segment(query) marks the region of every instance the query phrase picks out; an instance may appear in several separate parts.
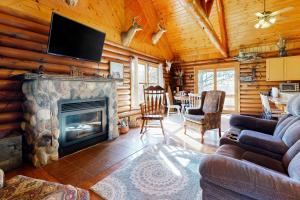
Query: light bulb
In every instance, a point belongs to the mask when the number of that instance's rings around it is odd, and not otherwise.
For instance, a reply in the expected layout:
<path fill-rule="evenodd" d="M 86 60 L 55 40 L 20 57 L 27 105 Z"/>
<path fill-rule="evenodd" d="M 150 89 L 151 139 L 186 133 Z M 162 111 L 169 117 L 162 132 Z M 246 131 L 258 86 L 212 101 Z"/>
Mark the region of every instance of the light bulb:
<path fill-rule="evenodd" d="M 269 20 L 270 23 L 273 24 L 276 22 L 276 17 L 271 17 Z"/>
<path fill-rule="evenodd" d="M 263 25 L 260 27 L 264 29 L 266 28 L 269 28 L 271 25 L 269 22 L 265 21 Z"/>

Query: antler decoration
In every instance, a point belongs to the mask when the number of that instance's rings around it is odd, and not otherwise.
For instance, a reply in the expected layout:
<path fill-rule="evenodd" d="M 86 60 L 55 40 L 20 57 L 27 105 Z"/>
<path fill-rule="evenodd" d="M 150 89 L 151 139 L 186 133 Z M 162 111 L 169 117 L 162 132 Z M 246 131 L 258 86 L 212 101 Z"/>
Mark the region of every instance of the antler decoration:
<path fill-rule="evenodd" d="M 127 32 L 123 32 L 121 33 L 121 37 L 123 45 L 128 47 L 130 44 L 136 33 L 137 32 L 143 30 L 141 25 L 139 25 L 137 21 L 137 17 L 134 17 L 132 21 L 132 25 L 130 27 Z"/>
<path fill-rule="evenodd" d="M 169 73 L 172 66 L 172 63 L 174 62 L 166 60 L 166 71 Z"/>
<path fill-rule="evenodd" d="M 69 6 L 73 6 L 73 7 L 77 5 L 78 1 L 79 0 L 65 0 L 65 1 Z"/>
<path fill-rule="evenodd" d="M 160 24 L 158 24 L 158 30 L 157 32 L 153 34 L 152 39 L 152 43 L 153 45 L 157 44 L 160 39 L 165 32 L 167 32 L 167 30 Z"/>

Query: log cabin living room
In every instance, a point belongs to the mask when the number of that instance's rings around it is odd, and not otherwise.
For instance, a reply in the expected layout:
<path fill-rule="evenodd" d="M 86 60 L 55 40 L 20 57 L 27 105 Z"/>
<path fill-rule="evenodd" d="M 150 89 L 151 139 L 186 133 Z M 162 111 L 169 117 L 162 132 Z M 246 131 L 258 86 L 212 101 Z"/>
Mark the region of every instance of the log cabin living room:
<path fill-rule="evenodd" d="M 0 200 L 7 200 L 149 200 L 154 199 L 195 200 L 300 200 L 300 0 L 292 0 L 139 0 L 0 0 Z"/>

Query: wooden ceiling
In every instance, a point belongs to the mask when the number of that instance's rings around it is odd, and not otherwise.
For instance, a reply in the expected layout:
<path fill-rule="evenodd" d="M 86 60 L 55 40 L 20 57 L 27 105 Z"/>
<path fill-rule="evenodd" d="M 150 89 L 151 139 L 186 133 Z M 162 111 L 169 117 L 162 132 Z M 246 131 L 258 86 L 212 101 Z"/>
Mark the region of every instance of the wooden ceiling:
<path fill-rule="evenodd" d="M 137 33 L 130 47 L 152 55 L 168 59 L 174 57 L 182 61 L 193 61 L 210 59 L 223 57 L 212 43 L 205 32 L 190 13 L 183 7 L 179 0 L 117 0 L 113 1 L 107 0 L 79 0 L 78 7 L 70 8 L 64 4 L 64 0 L 8 0 L 4 1 L 0 1 L 0 5 L 6 6 L 49 20 L 50 13 L 54 10 L 63 13 L 80 21 L 97 27 L 107 33 L 107 38 L 114 42 L 120 43 L 120 32 L 127 30 L 131 23 L 133 17 L 138 16 L 140 24 L 142 25 L 144 30 Z M 249 46 L 274 43 L 282 36 L 289 40 L 300 39 L 300 0 L 266 0 L 267 10 L 274 11 L 290 6 L 295 7 L 292 11 L 282 14 L 287 19 L 281 19 L 273 27 L 266 29 L 255 29 L 254 26 L 256 18 L 254 13 L 263 11 L 263 0 L 223 0 L 226 26 L 230 56 L 234 56 L 239 48 Z M 212 26 L 221 41 L 222 40 L 216 4 L 217 0 L 214 1 L 209 19 Z M 156 46 L 151 44 L 151 36 L 157 29 L 157 22 L 161 22 L 168 30 Z"/>
<path fill-rule="evenodd" d="M 274 11 L 291 6 L 295 7 L 292 11 L 282 14 L 287 19 L 280 19 L 275 25 L 268 29 L 255 29 L 254 26 L 256 18 L 254 13 L 263 11 L 263 0 L 223 0 L 226 26 L 228 37 L 229 50 L 231 51 L 231 56 L 236 53 L 239 48 L 259 44 L 263 44 L 274 43 L 282 36 L 288 39 L 292 40 L 300 38 L 300 0 L 266 0 L 266 6 L 267 10 Z M 221 55 L 198 24 L 196 23 L 194 18 L 179 4 L 180 0 L 153 0 L 153 3 L 157 9 L 161 18 L 166 22 L 168 31 L 166 35 L 173 53 L 183 61 L 189 61 L 202 60 L 222 57 Z M 220 31 L 215 0 L 209 18 L 211 23 L 220 38 Z"/>

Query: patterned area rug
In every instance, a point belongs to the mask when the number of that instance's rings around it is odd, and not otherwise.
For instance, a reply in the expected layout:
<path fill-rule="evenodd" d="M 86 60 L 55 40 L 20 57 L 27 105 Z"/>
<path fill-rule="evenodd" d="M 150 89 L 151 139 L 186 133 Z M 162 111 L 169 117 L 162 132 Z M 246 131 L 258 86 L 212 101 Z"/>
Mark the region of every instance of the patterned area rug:
<path fill-rule="evenodd" d="M 157 146 L 150 147 L 140 156 L 136 158 L 127 165 L 117 170 L 113 173 L 90 188 L 103 198 L 109 200 L 141 200 L 145 199 L 166 200 L 201 200 L 202 193 L 199 182 L 200 176 L 198 171 L 200 162 L 207 155 L 198 153 L 178 147 L 166 145 L 155 145 Z"/>

